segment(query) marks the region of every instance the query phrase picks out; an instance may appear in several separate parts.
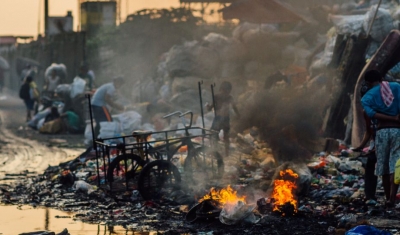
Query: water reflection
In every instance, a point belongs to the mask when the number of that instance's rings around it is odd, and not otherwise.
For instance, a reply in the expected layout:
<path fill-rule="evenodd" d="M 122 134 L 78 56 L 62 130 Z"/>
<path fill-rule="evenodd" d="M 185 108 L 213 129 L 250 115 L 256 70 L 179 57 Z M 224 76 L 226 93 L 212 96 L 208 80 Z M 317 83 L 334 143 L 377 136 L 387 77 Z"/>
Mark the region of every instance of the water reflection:
<path fill-rule="evenodd" d="M 49 210 L 47 207 L 45 210 L 45 227 L 44 225 L 45 230 L 48 230 L 49 228 Z"/>
<path fill-rule="evenodd" d="M 27 232 L 41 231 L 46 230 L 58 233 L 67 228 L 71 235 L 156 235 L 158 232 L 141 232 L 129 231 L 120 226 L 111 226 L 96 224 L 87 224 L 79 221 L 75 221 L 72 219 L 73 215 L 72 213 L 64 212 L 48 208 L 33 208 L 30 206 L 0 206 L 0 234 L 17 234 Z"/>

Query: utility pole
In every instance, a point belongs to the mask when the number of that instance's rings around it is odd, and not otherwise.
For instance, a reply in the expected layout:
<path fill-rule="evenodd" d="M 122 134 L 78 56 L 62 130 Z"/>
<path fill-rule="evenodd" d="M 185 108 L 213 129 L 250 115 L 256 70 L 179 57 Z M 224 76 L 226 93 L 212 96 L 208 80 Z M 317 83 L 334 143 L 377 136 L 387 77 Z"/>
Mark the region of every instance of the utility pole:
<path fill-rule="evenodd" d="M 44 33 L 46 37 L 48 33 L 48 24 L 49 8 L 49 0 L 44 0 Z"/>

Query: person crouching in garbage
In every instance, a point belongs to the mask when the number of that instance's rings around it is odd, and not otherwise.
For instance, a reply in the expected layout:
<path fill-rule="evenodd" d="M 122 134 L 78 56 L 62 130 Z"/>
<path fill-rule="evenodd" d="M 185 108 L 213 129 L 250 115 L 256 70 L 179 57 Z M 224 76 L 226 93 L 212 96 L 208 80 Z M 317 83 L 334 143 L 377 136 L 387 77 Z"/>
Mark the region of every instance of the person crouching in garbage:
<path fill-rule="evenodd" d="M 78 115 L 73 111 L 75 110 L 70 110 L 61 114 L 60 117 L 63 121 L 63 130 L 70 134 L 77 134 L 81 133 L 80 124 L 80 119 Z"/>
<path fill-rule="evenodd" d="M 91 106 L 96 125 L 94 132 L 96 139 L 100 132 L 100 122 L 113 122 L 112 117 L 109 111 L 105 105 L 109 105 L 114 108 L 121 110 L 125 110 L 124 106 L 115 102 L 114 99 L 119 89 L 124 83 L 124 79 L 121 77 L 115 77 L 112 82 L 104 84 L 98 88 L 94 94 L 91 102 Z"/>
<path fill-rule="evenodd" d="M 362 107 L 369 118 L 377 119 L 378 123 L 375 140 L 377 162 L 376 167 L 376 176 L 382 176 L 382 182 L 387 202 L 386 203 L 387 208 L 394 207 L 397 192 L 399 185 L 394 183 L 394 178 L 395 166 L 398 159 L 400 159 L 400 118 L 399 114 L 400 96 L 400 84 L 393 82 L 389 82 L 383 81 L 382 75 L 376 70 L 370 70 L 365 73 L 364 80 L 371 87 L 362 98 L 361 101 Z"/>

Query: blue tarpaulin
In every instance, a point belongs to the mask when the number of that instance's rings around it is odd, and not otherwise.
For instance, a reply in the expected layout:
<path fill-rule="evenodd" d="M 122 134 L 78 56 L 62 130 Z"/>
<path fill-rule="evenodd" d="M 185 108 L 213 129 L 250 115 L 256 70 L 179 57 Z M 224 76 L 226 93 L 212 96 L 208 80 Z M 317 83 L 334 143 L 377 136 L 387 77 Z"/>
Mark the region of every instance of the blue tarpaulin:
<path fill-rule="evenodd" d="M 392 234 L 386 231 L 380 230 L 372 226 L 365 225 L 361 225 L 356 227 L 355 227 L 348 231 L 347 231 L 345 235 L 390 235 Z"/>

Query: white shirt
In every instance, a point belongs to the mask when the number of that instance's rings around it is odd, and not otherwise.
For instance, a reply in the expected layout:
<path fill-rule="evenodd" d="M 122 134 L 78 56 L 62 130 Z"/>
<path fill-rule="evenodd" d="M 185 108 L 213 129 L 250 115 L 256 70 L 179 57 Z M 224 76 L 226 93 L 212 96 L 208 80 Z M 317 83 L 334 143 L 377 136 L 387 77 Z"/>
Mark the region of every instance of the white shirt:
<path fill-rule="evenodd" d="M 113 82 L 109 82 L 111 83 L 107 83 L 99 87 L 94 94 L 92 100 L 91 104 L 97 106 L 101 107 L 106 105 L 105 97 L 107 93 L 110 96 L 114 96 L 116 91 L 115 87 Z"/>
<path fill-rule="evenodd" d="M 47 91 L 52 91 L 53 93 L 59 84 L 61 78 L 59 76 L 55 76 L 54 78 L 50 75 L 46 77 L 46 80 L 48 84 L 47 89 Z"/>

